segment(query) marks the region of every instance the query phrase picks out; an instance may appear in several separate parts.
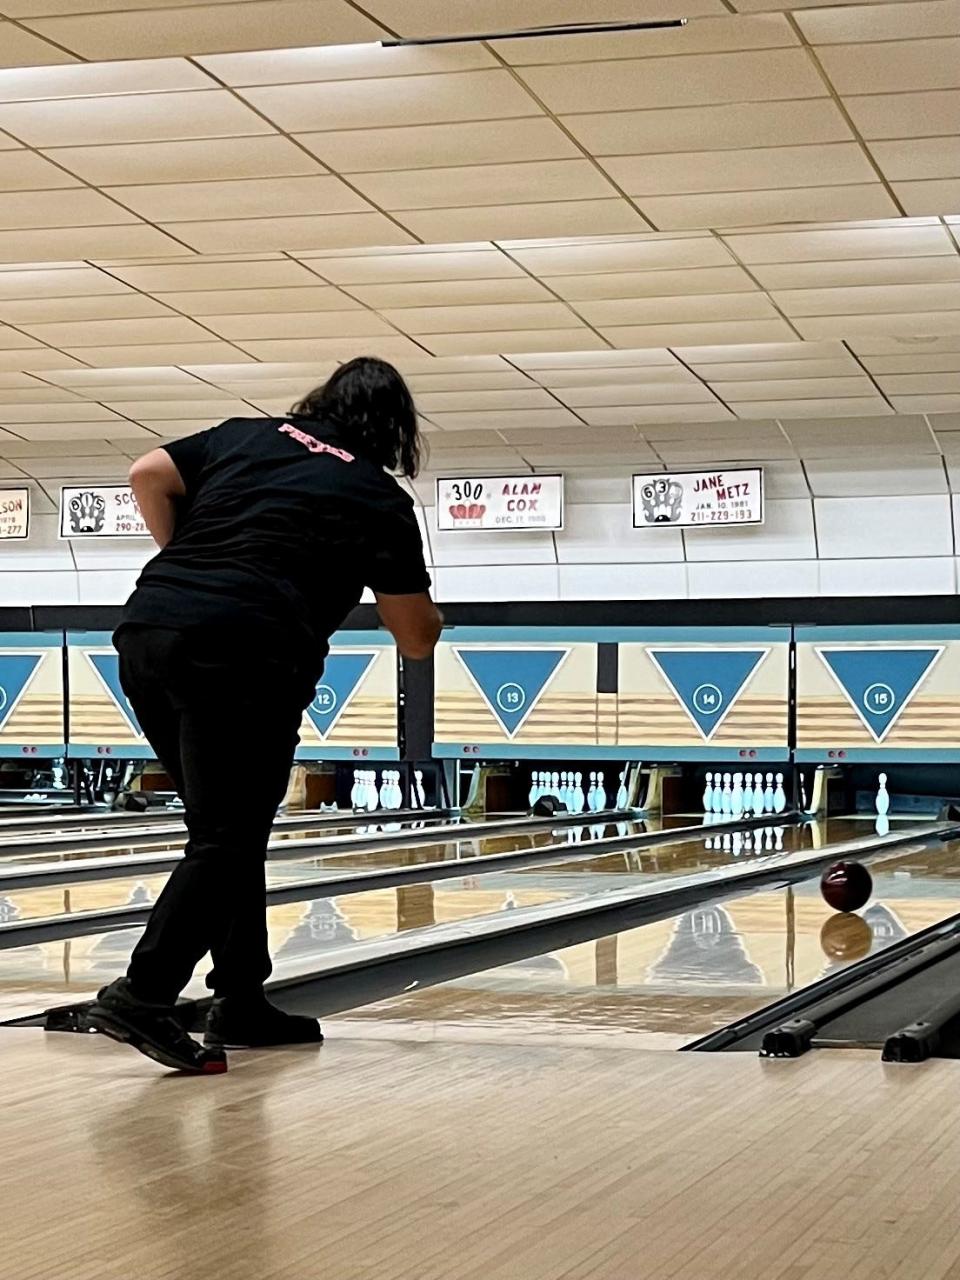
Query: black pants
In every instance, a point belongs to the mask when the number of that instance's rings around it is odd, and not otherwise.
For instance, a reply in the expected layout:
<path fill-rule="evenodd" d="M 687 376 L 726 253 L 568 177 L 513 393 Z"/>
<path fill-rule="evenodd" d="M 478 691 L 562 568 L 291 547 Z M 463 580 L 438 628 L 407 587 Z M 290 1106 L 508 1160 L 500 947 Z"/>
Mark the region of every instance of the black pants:
<path fill-rule="evenodd" d="M 160 763 L 170 775 L 184 803 L 188 840 L 183 861 L 177 864 L 154 907 L 143 936 L 132 955 L 128 975 L 135 993 L 148 1000 L 172 1004 L 190 979 L 196 965 L 209 950 L 214 964 L 206 983 L 217 995 L 246 997 L 258 993 L 271 971 L 266 925 L 264 863 L 271 826 L 287 786 L 303 709 L 314 695 L 313 684 L 284 657 L 249 652 L 245 658 L 229 645 L 198 633 L 128 626 L 117 633 L 121 684 Z"/>

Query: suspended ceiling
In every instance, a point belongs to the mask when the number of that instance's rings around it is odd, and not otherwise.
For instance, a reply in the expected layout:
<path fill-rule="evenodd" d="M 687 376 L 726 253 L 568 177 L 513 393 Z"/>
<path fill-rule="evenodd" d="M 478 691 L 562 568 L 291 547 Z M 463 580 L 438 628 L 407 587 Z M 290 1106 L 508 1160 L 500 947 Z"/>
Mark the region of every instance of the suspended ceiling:
<path fill-rule="evenodd" d="M 178 434 L 235 412 L 278 411 L 342 359 L 368 350 L 394 360 L 410 375 L 436 452 L 476 467 L 511 459 L 638 459 L 692 463 L 711 449 L 757 459 L 873 447 L 952 451 L 960 426 L 960 10 L 958 0 L 828 7 L 696 0 L 649 4 L 588 0 L 246 0 L 199 5 L 138 0 L 0 0 L 0 180 L 0 451 L 13 456 L 34 442 L 146 440 Z M 387 37 L 490 30 L 557 21 L 687 16 L 685 29 L 392 49 L 371 42 Z"/>

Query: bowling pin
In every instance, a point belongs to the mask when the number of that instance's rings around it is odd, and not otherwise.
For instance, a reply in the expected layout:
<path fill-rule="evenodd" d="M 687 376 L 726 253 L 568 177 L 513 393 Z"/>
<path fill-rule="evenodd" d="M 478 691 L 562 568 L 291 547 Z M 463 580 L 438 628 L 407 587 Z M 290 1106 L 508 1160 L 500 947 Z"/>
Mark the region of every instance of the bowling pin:
<path fill-rule="evenodd" d="M 528 795 L 528 804 L 531 809 L 534 805 L 537 798 L 537 784 L 538 774 L 535 772 L 531 772 L 531 783 Z"/>
<path fill-rule="evenodd" d="M 561 771 L 560 778 L 560 786 L 557 798 L 569 808 L 568 793 L 568 775 L 567 771 Z"/>
<path fill-rule="evenodd" d="M 735 773 L 733 779 L 733 787 L 731 793 L 731 813 L 735 816 L 740 816 L 743 811 L 743 800 L 742 773 Z"/>
<path fill-rule="evenodd" d="M 885 836 L 889 834 L 890 828 L 890 821 L 888 815 L 878 815 L 875 822 L 875 831 L 880 836 Z"/>
<path fill-rule="evenodd" d="M 389 809 L 392 805 L 392 795 L 390 781 L 391 776 L 389 771 L 384 771 L 381 775 L 381 784 L 379 790 L 379 806 L 383 809 Z"/>
<path fill-rule="evenodd" d="M 754 777 L 753 791 L 754 793 L 753 812 L 755 816 L 760 816 L 763 812 L 763 781 L 762 774 L 756 773 Z"/>
<path fill-rule="evenodd" d="M 785 776 L 781 773 L 776 773 L 776 786 L 773 795 L 773 808 L 776 813 L 782 813 L 786 807 L 786 798 L 783 784 Z"/>
<path fill-rule="evenodd" d="M 377 810 L 378 806 L 382 807 L 382 801 L 380 801 L 378 791 L 376 770 L 368 772 L 367 777 L 366 807 L 368 812 L 372 812 Z"/>
<path fill-rule="evenodd" d="M 764 808 L 764 812 L 773 812 L 774 802 L 773 773 L 766 773 L 766 785 L 763 798 Z"/>
<path fill-rule="evenodd" d="M 754 805 L 754 795 L 752 779 L 752 775 L 748 772 L 745 776 L 745 780 L 743 796 L 743 812 L 746 814 L 752 814 Z"/>
<path fill-rule="evenodd" d="M 617 794 L 616 803 L 618 809 L 624 809 L 628 806 L 629 798 L 626 783 L 626 769 L 620 773 L 620 783 Z"/>
<path fill-rule="evenodd" d="M 705 788 L 703 795 L 703 810 L 705 813 L 710 811 L 712 807 L 713 789 L 712 782 L 713 776 L 712 772 L 707 772 Z"/>
<path fill-rule="evenodd" d="M 725 814 L 730 814 L 732 810 L 731 789 L 731 778 L 729 774 L 723 774 L 721 802 L 721 812 Z"/>
<path fill-rule="evenodd" d="M 350 804 L 353 809 L 358 809 L 359 804 L 360 779 L 358 770 L 353 770 L 353 782 L 350 794 Z"/>
<path fill-rule="evenodd" d="M 582 786 L 582 772 L 577 772 L 574 776 L 573 803 L 573 808 L 575 812 L 582 813 L 585 805 L 585 798 Z"/>
<path fill-rule="evenodd" d="M 559 783 L 559 774 L 554 772 L 550 774 L 549 787 L 549 794 L 558 799 L 560 798 Z"/>
<path fill-rule="evenodd" d="M 887 777 L 886 773 L 880 773 L 878 778 L 879 788 L 876 797 L 876 811 L 879 816 L 884 817 L 889 813 L 890 803 L 890 798 L 887 789 Z"/>
<path fill-rule="evenodd" d="M 415 791 L 420 808 L 425 808 L 426 804 L 424 782 L 424 774 L 422 770 L 415 770 L 414 776 L 415 780 Z"/>
<path fill-rule="evenodd" d="M 603 811 L 608 807 L 604 781 L 604 775 L 603 771 L 598 771 L 597 778 L 597 790 L 595 800 L 595 811 Z"/>

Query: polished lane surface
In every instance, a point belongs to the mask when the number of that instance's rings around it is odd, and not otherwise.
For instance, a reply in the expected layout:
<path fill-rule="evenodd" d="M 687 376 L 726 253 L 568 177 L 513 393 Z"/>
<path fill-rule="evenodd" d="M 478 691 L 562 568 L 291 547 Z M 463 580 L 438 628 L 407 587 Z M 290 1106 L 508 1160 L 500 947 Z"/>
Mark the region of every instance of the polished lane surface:
<path fill-rule="evenodd" d="M 859 915 L 835 914 L 820 897 L 819 874 L 790 888 L 758 892 L 699 906 L 673 917 L 476 974 L 336 1016 L 344 1030 L 364 1024 L 404 1036 L 508 1038 L 523 1034 L 608 1036 L 630 1034 L 644 1047 L 676 1048 L 960 911 L 960 840 L 886 852 L 871 863 L 875 894 Z M 860 822 L 858 834 L 868 835 L 873 823 Z"/>
<path fill-rule="evenodd" d="M 347 960 L 351 944 L 439 924 L 455 923 L 514 909 L 562 902 L 620 888 L 633 887 L 661 878 L 717 869 L 756 855 L 723 848 L 730 833 L 719 833 L 623 854 L 573 859 L 562 855 L 559 862 L 529 870 L 517 869 L 369 891 L 334 898 L 319 897 L 278 905 L 268 910 L 271 950 L 284 974 L 306 972 L 338 951 Z M 0 951 L 0 1017 L 22 1016 L 48 1004 L 85 999 L 102 983 L 122 973 L 141 929 L 137 927 Z M 774 856 L 780 842 L 783 856 L 868 833 L 862 823 L 831 819 L 830 823 L 771 829 L 771 853 L 766 852 L 766 831 L 762 839 L 762 857 Z M 115 891 L 117 882 L 75 887 L 65 905 L 69 911 L 90 910 L 94 898 L 78 898 L 79 889 Z M 126 902 L 148 906 L 156 887 L 141 881 L 125 884 Z M 38 914 L 55 914 L 65 889 L 27 892 L 49 896 L 32 899 Z M 305 880 L 303 861 L 286 868 L 283 863 L 269 864 L 270 874 Z M 401 850 L 405 858 L 415 851 Z"/>

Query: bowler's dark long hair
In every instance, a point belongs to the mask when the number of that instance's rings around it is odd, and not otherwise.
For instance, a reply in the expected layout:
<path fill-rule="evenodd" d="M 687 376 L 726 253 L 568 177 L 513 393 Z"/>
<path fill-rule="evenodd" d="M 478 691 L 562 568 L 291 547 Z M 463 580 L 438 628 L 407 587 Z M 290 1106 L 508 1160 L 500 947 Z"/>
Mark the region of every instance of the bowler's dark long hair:
<path fill-rule="evenodd" d="M 417 475 L 421 465 L 422 446 L 416 411 L 411 393 L 401 374 L 389 363 L 374 357 L 358 357 L 340 366 L 324 384 L 314 389 L 292 408 L 291 414 L 320 418 L 329 415 L 342 426 L 345 438 L 355 440 L 358 451 L 385 468 L 411 478 Z"/>

